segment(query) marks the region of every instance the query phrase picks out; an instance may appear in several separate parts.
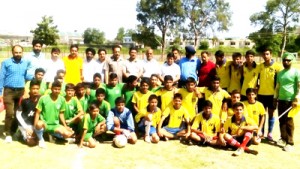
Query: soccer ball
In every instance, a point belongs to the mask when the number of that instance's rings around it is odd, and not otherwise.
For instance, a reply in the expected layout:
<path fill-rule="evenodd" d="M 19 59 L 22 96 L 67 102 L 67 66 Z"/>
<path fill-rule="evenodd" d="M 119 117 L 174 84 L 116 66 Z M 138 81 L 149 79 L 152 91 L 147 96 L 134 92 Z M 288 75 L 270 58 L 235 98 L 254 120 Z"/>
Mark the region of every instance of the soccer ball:
<path fill-rule="evenodd" d="M 113 141 L 116 147 L 120 148 L 125 147 L 125 146 L 127 143 L 127 139 L 125 135 L 116 135 Z"/>

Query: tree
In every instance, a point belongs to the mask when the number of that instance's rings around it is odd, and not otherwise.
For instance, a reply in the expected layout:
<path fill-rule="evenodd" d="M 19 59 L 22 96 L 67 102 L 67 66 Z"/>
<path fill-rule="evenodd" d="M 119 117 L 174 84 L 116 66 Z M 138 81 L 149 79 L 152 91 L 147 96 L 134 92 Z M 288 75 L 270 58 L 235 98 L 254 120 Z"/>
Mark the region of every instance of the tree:
<path fill-rule="evenodd" d="M 300 10 L 299 5 L 300 7 L 300 1 L 298 0 L 268 0 L 266 4 L 265 10 L 254 14 L 250 17 L 250 20 L 253 24 L 262 26 L 262 28 L 271 30 L 273 32 L 281 33 L 282 35 L 280 47 L 281 47 L 280 54 L 281 57 L 286 47 L 288 33 L 288 29 L 292 27 L 298 22 L 299 18 Z"/>
<path fill-rule="evenodd" d="M 117 35 L 115 39 L 116 41 L 123 42 L 124 34 L 125 36 L 125 31 L 124 27 L 122 27 L 118 29 L 118 31 Z"/>
<path fill-rule="evenodd" d="M 87 28 L 84 32 L 83 36 L 84 40 L 84 44 L 96 45 L 100 45 L 104 44 L 105 40 L 105 33 L 95 28 Z"/>
<path fill-rule="evenodd" d="M 161 43 L 162 51 L 162 55 L 164 55 L 164 53 L 166 42 L 166 34 L 168 30 L 177 24 L 179 24 L 183 17 L 183 13 L 182 4 L 181 0 L 139 0 L 141 1 L 137 3 L 137 20 L 141 22 L 143 26 L 149 28 L 147 29 L 152 29 L 156 27 L 160 30 L 162 37 L 160 43 Z"/>
<path fill-rule="evenodd" d="M 185 17 L 188 19 L 188 28 L 186 28 L 187 31 L 191 33 L 194 40 L 194 44 L 196 48 L 197 47 L 199 43 L 199 37 L 201 40 L 201 36 L 204 36 L 207 30 L 207 29 L 211 29 L 215 32 L 215 29 L 219 31 L 227 31 L 231 25 L 230 20 L 231 20 L 231 16 L 230 7 L 229 3 L 224 1 L 225 0 L 183 0 L 183 5 Z"/>
<path fill-rule="evenodd" d="M 43 41 L 44 44 L 47 45 L 56 45 L 59 38 L 58 32 L 57 25 L 54 25 L 53 18 L 52 16 L 46 17 L 48 16 L 43 16 L 41 22 L 36 25 L 38 26 L 36 29 L 29 31 L 34 34 L 32 35 L 34 36 L 33 39 L 37 39 Z"/>
<path fill-rule="evenodd" d="M 137 32 L 133 33 L 132 36 L 132 40 L 139 43 L 143 43 L 146 46 L 148 46 L 154 49 L 155 49 L 162 44 L 160 44 L 161 40 L 161 37 L 157 36 L 154 32 L 154 29 L 152 28 L 145 27 L 142 25 L 138 25 L 138 27 Z"/>

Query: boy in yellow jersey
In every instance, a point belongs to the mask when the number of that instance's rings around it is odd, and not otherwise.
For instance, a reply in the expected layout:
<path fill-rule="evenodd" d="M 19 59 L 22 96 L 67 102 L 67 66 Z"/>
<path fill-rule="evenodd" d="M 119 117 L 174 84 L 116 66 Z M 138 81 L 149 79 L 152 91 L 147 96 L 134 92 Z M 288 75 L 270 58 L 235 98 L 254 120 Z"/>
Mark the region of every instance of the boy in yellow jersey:
<path fill-rule="evenodd" d="M 148 90 L 149 88 L 150 83 L 150 79 L 148 78 L 142 78 L 141 82 L 140 83 L 140 90 L 134 93 L 133 96 L 132 101 L 134 109 L 137 115 L 138 114 L 139 114 L 141 110 L 142 110 L 147 107 L 148 103 L 148 99 L 151 94 L 153 94 L 152 92 Z"/>
<path fill-rule="evenodd" d="M 264 107 L 262 103 L 258 101 L 256 101 L 256 94 L 255 89 L 251 88 L 247 88 L 246 92 L 248 99 L 248 100 L 243 102 L 247 111 L 248 115 L 248 117 L 253 119 L 255 123 L 258 127 L 258 131 L 254 131 L 253 142 L 255 144 L 259 144 L 261 141 L 262 131 L 261 133 L 265 118 L 265 111 Z"/>
<path fill-rule="evenodd" d="M 258 78 L 260 69 L 260 67 L 254 60 L 255 52 L 251 50 L 248 50 L 246 53 L 245 57 L 246 61 L 244 62 L 243 69 L 243 80 L 241 92 L 241 99 L 242 101 L 246 101 L 247 99 L 246 95 L 246 91 L 248 88 L 252 88 L 256 89 L 257 87 Z"/>
<path fill-rule="evenodd" d="M 192 121 L 196 114 L 196 107 L 198 99 L 198 97 L 201 97 L 201 94 L 198 90 L 197 92 L 196 81 L 194 78 L 190 77 L 188 77 L 186 81 L 186 88 L 181 88 L 177 91 L 182 95 L 183 99 L 182 102 L 182 106 L 186 108 L 187 109 L 189 113 L 189 117 L 191 121 Z"/>
<path fill-rule="evenodd" d="M 182 106 L 182 95 L 178 93 L 177 92 L 174 96 L 173 101 L 173 105 L 168 106 L 163 113 L 160 121 L 158 127 L 158 134 L 160 137 L 164 137 L 166 141 L 169 139 L 173 139 L 176 137 L 183 137 L 188 138 L 190 134 L 190 125 L 189 114 L 187 110 Z M 162 125 L 164 121 L 169 115 L 170 117 L 169 121 L 167 125 L 168 126 L 166 126 L 162 128 Z M 183 119 L 184 119 L 187 124 L 187 128 L 186 129 L 180 126 L 182 125 Z"/>
<path fill-rule="evenodd" d="M 251 118 L 243 116 L 244 106 L 241 102 L 238 102 L 233 105 L 234 115 L 230 120 L 226 121 L 225 126 L 225 128 L 220 135 L 220 139 L 223 144 L 225 143 L 237 149 L 233 154 L 235 156 L 241 155 L 244 151 L 252 154 L 256 155 L 259 153 L 256 151 L 248 148 L 251 144 L 251 140 L 253 131 L 258 129 L 258 128 L 254 121 Z"/>
<path fill-rule="evenodd" d="M 149 143 L 151 142 L 154 143 L 158 143 L 159 141 L 160 140 L 156 130 L 157 128 L 157 126 L 161 118 L 161 113 L 162 115 L 160 108 L 157 107 L 158 102 L 158 98 L 156 95 L 152 94 L 151 96 L 150 94 L 148 101 L 148 105 L 145 109 L 141 110 L 140 114 L 136 115 L 135 118 L 139 131 L 141 131 L 145 133 L 145 137 L 144 140 Z"/>
<path fill-rule="evenodd" d="M 168 75 L 167 74 L 164 78 L 164 87 L 159 90 L 155 93 L 159 98 L 160 102 L 160 107 L 162 111 L 162 112 L 171 104 L 172 104 L 173 97 L 176 92 L 177 92 L 177 88 L 173 86 L 173 80 L 172 76 Z"/>
<path fill-rule="evenodd" d="M 242 67 L 241 60 L 242 54 L 238 52 L 236 52 L 232 54 L 232 61 L 229 67 L 229 71 L 230 81 L 229 86 L 227 90 L 230 94 L 233 90 L 237 90 L 240 91 L 241 87 L 242 73 Z"/>
<path fill-rule="evenodd" d="M 211 101 L 214 106 L 212 108 L 212 113 L 218 116 L 220 116 L 222 106 L 222 102 L 226 99 L 230 98 L 230 97 L 229 93 L 220 87 L 220 78 L 217 76 L 215 76 L 211 78 L 211 86 L 209 87 L 200 87 L 199 90 L 202 94 L 206 101 L 207 100 Z"/>
<path fill-rule="evenodd" d="M 209 100 L 205 100 L 203 106 L 203 112 L 197 114 L 191 128 L 191 133 L 190 138 L 198 142 L 207 143 L 210 145 L 216 145 L 219 143 L 218 140 L 217 133 L 219 133 L 220 129 L 220 120 L 218 116 L 214 115 L 211 111 L 213 106 L 211 102 Z"/>
<path fill-rule="evenodd" d="M 264 62 L 260 64 L 259 86 L 258 93 L 258 101 L 260 101 L 268 112 L 268 131 L 267 138 L 272 141 L 273 140 L 272 135 L 272 131 L 275 123 L 274 112 L 277 106 L 273 104 L 273 99 L 275 91 L 276 79 L 278 72 L 282 70 L 282 65 L 276 62 L 272 58 L 272 50 L 267 48 L 263 52 L 263 56 Z M 264 127 L 263 129 L 263 135 L 264 133 Z"/>
<path fill-rule="evenodd" d="M 226 91 L 229 86 L 230 80 L 229 67 L 231 63 L 230 61 L 226 61 L 226 59 L 224 55 L 224 52 L 220 50 L 219 50 L 215 52 L 216 65 L 216 69 L 217 75 L 223 80 L 220 83 L 220 87 Z"/>

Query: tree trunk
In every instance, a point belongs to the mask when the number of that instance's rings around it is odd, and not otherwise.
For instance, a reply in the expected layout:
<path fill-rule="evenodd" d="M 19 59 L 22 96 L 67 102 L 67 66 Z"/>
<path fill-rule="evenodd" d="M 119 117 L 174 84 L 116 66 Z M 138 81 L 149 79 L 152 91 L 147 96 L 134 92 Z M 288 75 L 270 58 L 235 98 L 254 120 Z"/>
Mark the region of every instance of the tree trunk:
<path fill-rule="evenodd" d="M 282 56 L 285 51 L 287 36 L 287 26 L 284 26 L 283 34 L 282 41 L 281 49 L 280 53 L 280 57 L 282 57 Z"/>
<path fill-rule="evenodd" d="M 162 40 L 161 45 L 162 49 L 161 50 L 162 52 L 161 57 L 161 61 L 163 61 L 165 48 L 165 42 L 166 30 L 163 30 L 162 33 Z"/>

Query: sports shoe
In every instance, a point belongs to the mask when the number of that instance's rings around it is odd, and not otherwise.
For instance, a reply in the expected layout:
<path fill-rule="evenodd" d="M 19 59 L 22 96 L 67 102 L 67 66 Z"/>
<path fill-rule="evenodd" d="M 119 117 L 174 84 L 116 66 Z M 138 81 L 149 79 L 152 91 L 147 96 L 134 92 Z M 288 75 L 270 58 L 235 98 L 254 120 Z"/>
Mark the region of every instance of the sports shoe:
<path fill-rule="evenodd" d="M 269 141 L 273 141 L 272 133 L 268 133 L 267 138 Z"/>
<path fill-rule="evenodd" d="M 40 140 L 38 144 L 39 147 L 42 148 L 46 148 L 46 145 L 44 140 Z"/>
<path fill-rule="evenodd" d="M 245 150 L 245 152 L 250 154 L 257 155 L 258 153 L 258 151 L 252 149 L 249 149 Z"/>
<path fill-rule="evenodd" d="M 145 140 L 144 138 L 145 142 L 150 143 L 151 141 L 150 136 L 146 135 L 148 136 L 145 136 Z"/>
<path fill-rule="evenodd" d="M 287 152 L 289 152 L 293 151 L 294 148 L 293 145 L 287 144 L 288 145 L 284 146 L 283 150 Z"/>
<path fill-rule="evenodd" d="M 244 149 L 242 148 L 238 148 L 233 154 L 233 156 L 237 156 L 241 155 L 244 151 Z"/>
<path fill-rule="evenodd" d="M 282 139 L 280 139 L 275 143 L 279 146 L 283 146 L 281 147 L 286 146 L 286 141 L 281 138 Z"/>
<path fill-rule="evenodd" d="M 68 143 L 69 144 L 73 144 L 77 141 L 76 140 L 75 138 L 68 138 L 66 139 Z"/>
<path fill-rule="evenodd" d="M 5 142 L 8 143 L 12 143 L 12 136 L 8 135 L 10 136 L 6 136 L 5 138 Z"/>

